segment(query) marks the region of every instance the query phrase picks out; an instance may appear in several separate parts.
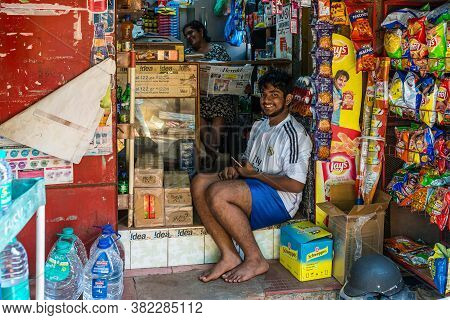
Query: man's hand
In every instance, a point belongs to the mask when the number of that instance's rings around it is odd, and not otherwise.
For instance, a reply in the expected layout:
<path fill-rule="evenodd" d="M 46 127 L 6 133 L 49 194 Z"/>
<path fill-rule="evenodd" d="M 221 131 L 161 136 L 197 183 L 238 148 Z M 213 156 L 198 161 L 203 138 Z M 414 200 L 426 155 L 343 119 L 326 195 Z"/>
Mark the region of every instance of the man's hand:
<path fill-rule="evenodd" d="M 224 167 L 226 168 L 222 171 L 218 173 L 220 180 L 230 180 L 237 179 L 239 176 L 239 174 L 237 170 L 233 167 Z"/>
<path fill-rule="evenodd" d="M 246 161 L 245 166 L 241 167 L 236 166 L 235 168 L 240 176 L 244 178 L 251 178 L 257 175 L 257 172 L 249 162 L 247 162 Z"/>

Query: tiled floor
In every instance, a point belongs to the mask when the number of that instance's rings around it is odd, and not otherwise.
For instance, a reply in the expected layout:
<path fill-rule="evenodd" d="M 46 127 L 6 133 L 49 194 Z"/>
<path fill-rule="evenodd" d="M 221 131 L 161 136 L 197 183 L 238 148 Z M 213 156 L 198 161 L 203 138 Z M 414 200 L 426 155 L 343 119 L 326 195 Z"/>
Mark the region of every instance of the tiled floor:
<path fill-rule="evenodd" d="M 150 299 L 155 300 L 162 299 L 204 299 L 209 300 L 218 299 L 222 300 L 229 299 L 336 299 L 340 285 L 337 281 L 332 278 L 307 282 L 299 282 L 284 268 L 276 260 L 271 260 L 269 270 L 266 274 L 240 284 L 229 284 L 220 279 L 206 284 L 197 280 L 198 275 L 203 271 L 211 267 L 211 265 L 200 265 L 134 270 L 126 270 L 125 275 L 125 285 L 123 299 L 140 299 L 145 300 Z"/>

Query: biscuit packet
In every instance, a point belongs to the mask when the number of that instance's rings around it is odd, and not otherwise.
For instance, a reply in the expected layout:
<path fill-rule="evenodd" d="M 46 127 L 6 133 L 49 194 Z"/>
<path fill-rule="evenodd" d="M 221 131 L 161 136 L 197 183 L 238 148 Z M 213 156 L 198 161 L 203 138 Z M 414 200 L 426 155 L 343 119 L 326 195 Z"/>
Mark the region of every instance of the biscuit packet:
<path fill-rule="evenodd" d="M 398 29 L 386 30 L 384 37 L 384 47 L 389 58 L 399 59 L 403 57 L 402 49 L 402 34 L 403 34 L 402 30 L 397 28 Z"/>
<path fill-rule="evenodd" d="M 332 137 L 332 133 L 326 133 L 318 131 L 316 131 L 314 137 L 314 151 L 315 149 L 314 156 L 315 160 L 325 161 L 329 161 L 330 155 Z"/>
<path fill-rule="evenodd" d="M 410 53 L 411 58 L 416 59 L 420 59 L 424 58 L 428 55 L 428 51 L 426 39 L 426 31 L 425 27 L 426 17 L 422 17 L 420 18 L 413 18 L 408 20 L 408 33 Z"/>
<path fill-rule="evenodd" d="M 428 57 L 434 59 L 442 59 L 446 57 L 447 41 L 447 24 L 448 23 L 444 22 L 432 27 L 427 28 L 426 33 L 426 40 L 428 48 Z"/>
<path fill-rule="evenodd" d="M 369 41 L 373 40 L 373 34 L 372 29 L 369 22 L 369 15 L 367 9 L 357 9 L 349 14 L 349 18 L 352 26 L 351 37 L 352 41 Z"/>

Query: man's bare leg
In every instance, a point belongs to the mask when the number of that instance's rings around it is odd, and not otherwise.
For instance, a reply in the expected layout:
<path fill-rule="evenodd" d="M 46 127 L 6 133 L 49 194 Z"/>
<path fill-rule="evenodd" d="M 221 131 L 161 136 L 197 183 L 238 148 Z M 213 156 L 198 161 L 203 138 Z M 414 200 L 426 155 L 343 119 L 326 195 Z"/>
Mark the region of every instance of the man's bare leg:
<path fill-rule="evenodd" d="M 245 181 L 241 180 L 231 180 L 219 183 L 215 183 L 210 186 L 207 191 L 207 200 L 213 214 L 222 226 L 227 232 L 240 246 L 243 250 L 245 255 L 245 261 L 230 271 L 223 274 L 222 276 L 226 282 L 243 282 L 268 271 L 269 266 L 262 254 L 257 244 L 250 226 L 249 217 L 251 210 L 251 193 Z"/>
<path fill-rule="evenodd" d="M 229 235 L 212 214 L 208 206 L 206 199 L 207 188 L 212 184 L 220 181 L 217 174 L 198 174 L 193 180 L 191 186 L 191 191 L 194 204 L 205 228 L 212 237 L 219 248 L 221 252 L 221 258 L 217 264 L 211 269 L 202 274 L 199 278 L 201 281 L 206 282 L 217 279 L 224 273 L 232 269 L 242 262 Z"/>

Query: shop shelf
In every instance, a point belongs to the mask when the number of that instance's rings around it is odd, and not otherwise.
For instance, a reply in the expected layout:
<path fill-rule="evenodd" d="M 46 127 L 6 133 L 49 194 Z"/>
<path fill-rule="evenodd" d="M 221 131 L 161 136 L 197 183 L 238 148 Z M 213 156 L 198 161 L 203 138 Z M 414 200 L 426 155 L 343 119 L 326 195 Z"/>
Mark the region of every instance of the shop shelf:
<path fill-rule="evenodd" d="M 412 266 L 411 265 L 407 263 L 399 257 L 385 250 L 384 254 L 390 258 L 403 269 L 423 281 L 427 284 L 433 288 L 437 290 L 436 286 L 431 276 L 429 268 L 419 268 Z"/>
<path fill-rule="evenodd" d="M 36 212 L 36 299 L 41 300 L 44 298 L 44 274 L 45 252 L 45 207 L 46 199 L 44 179 L 39 178 L 33 179 L 21 179 L 13 180 L 12 187 L 12 203 L 4 215 L 0 217 L 0 251 L 4 249 L 7 244 L 19 233 Z"/>

